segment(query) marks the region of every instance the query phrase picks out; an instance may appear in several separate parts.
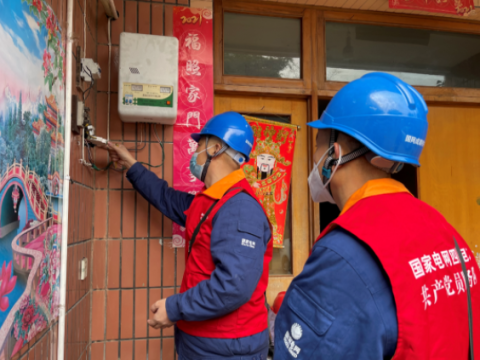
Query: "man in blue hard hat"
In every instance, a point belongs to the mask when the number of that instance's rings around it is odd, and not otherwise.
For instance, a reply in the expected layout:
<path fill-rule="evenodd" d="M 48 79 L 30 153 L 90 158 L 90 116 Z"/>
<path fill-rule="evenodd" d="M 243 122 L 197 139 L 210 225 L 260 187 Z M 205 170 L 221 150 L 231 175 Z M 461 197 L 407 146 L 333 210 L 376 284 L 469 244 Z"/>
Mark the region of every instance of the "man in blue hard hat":
<path fill-rule="evenodd" d="M 275 322 L 275 359 L 337 359 L 350 360 L 384 359 L 409 360 L 434 359 L 467 359 L 469 350 L 469 313 L 466 289 L 470 288 L 473 307 L 473 321 L 477 358 L 480 345 L 480 285 L 476 281 L 480 273 L 473 254 L 459 234 L 436 210 L 412 196 L 404 186 L 390 177 L 405 164 L 418 165 L 427 134 L 427 107 L 421 95 L 412 87 L 394 76 L 382 73 L 371 73 L 346 85 L 333 98 L 320 119 L 308 125 L 317 129 L 315 163 L 308 180 L 311 197 L 316 203 L 327 202 L 336 204 L 342 212 L 319 237 L 301 274 L 293 280 L 285 296 Z"/>
<path fill-rule="evenodd" d="M 268 348 L 267 310 L 265 306 L 265 293 L 268 282 L 268 268 L 272 255 L 271 229 L 266 214 L 247 181 L 240 166 L 248 160 L 254 142 L 253 131 L 243 116 L 233 111 L 214 116 L 199 133 L 191 135 L 199 145 L 190 162 L 190 172 L 205 184 L 204 189 L 195 196 L 173 189 L 134 159 L 125 147 L 108 144 L 112 160 L 128 168 L 127 177 L 137 191 L 166 216 L 186 229 L 186 263 L 180 293 L 157 301 L 152 307 L 152 316 L 148 321 L 149 325 L 157 329 L 169 327 L 175 324 L 175 344 L 180 359 L 266 359 Z"/>

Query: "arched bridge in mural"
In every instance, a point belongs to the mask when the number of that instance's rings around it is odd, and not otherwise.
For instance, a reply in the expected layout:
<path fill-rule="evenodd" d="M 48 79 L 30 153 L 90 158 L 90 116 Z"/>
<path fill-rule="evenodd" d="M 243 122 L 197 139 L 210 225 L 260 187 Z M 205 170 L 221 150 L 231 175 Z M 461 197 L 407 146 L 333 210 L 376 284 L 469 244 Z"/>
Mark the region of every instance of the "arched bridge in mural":
<path fill-rule="evenodd" d="M 2 281 L 8 281 L 16 275 L 16 283 L 13 289 L 7 294 L 0 293 L 0 298 L 7 295 L 10 301 L 8 308 L 0 312 L 0 337 L 3 341 L 0 345 L 0 358 L 4 356 L 8 357 L 13 353 L 17 352 L 21 342 L 13 337 L 12 333 L 15 322 L 15 314 L 19 311 L 22 300 L 36 297 L 36 302 L 43 314 L 47 314 L 48 318 L 53 318 L 55 313 L 53 302 L 58 298 L 56 269 L 59 265 L 59 251 L 61 228 L 59 214 L 55 212 L 45 194 L 38 175 L 20 163 L 14 163 L 7 170 L 0 179 L 0 251 L 2 258 L 6 260 L 7 266 L 6 274 L 2 271 L 0 263 L 0 276 Z M 46 278 L 44 272 L 55 268 L 54 273 Z M 13 272 L 9 273 L 10 266 L 13 267 Z"/>
<path fill-rule="evenodd" d="M 4 238 L 13 231 L 22 226 L 21 233 L 16 237 L 12 243 L 13 257 L 13 266 L 16 274 L 21 276 L 28 277 L 34 261 L 32 254 L 28 254 L 30 251 L 23 253 L 23 249 L 27 249 L 35 251 L 42 251 L 45 237 L 47 229 L 52 225 L 53 219 L 46 221 L 49 204 L 47 199 L 43 191 L 38 175 L 21 164 L 15 162 L 9 167 L 0 180 L 0 239 Z M 41 222 L 42 226 L 37 226 L 38 222 Z"/>
<path fill-rule="evenodd" d="M 25 167 L 20 163 L 15 162 L 10 166 L 0 179 L 0 238 L 2 238 L 14 229 L 18 223 L 20 215 L 17 212 L 17 206 L 23 199 L 25 202 L 26 219 L 34 219 L 41 221 L 46 219 L 49 205 L 38 176 L 35 172 Z"/>

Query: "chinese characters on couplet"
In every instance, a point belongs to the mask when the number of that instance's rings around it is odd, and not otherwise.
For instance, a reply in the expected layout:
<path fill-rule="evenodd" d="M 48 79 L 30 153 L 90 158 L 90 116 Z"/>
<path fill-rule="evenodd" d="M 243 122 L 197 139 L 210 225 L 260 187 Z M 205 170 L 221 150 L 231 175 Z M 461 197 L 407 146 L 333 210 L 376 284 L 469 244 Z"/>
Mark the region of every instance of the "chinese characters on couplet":
<path fill-rule="evenodd" d="M 199 132 L 206 121 L 213 116 L 213 54 L 212 50 L 213 42 L 213 21 L 211 11 L 182 7 L 173 7 L 173 34 L 179 41 L 179 76 L 177 121 L 173 128 L 173 188 L 195 195 L 204 185 L 192 175 L 189 168 L 190 159 L 197 149 L 197 143 L 190 137 L 192 133 Z M 172 224 L 172 235 L 174 247 L 183 247 L 185 243 L 185 229 L 176 224 Z"/>
<path fill-rule="evenodd" d="M 200 89 L 197 87 L 193 85 L 191 85 L 186 89 L 187 95 L 187 101 L 191 103 L 195 103 L 196 101 L 201 99 L 200 93 Z"/>
<path fill-rule="evenodd" d="M 190 138 L 188 138 L 188 149 L 187 151 L 190 156 L 192 154 L 197 151 L 196 150 L 198 146 L 198 143 L 192 139 Z"/>
<path fill-rule="evenodd" d="M 187 60 L 186 64 L 185 73 L 190 76 L 201 76 L 200 67 L 198 60 Z"/>
<path fill-rule="evenodd" d="M 199 35 L 195 33 L 187 33 L 189 34 L 185 37 L 184 46 L 185 48 L 197 51 L 201 50 L 202 45 L 200 41 Z"/>
<path fill-rule="evenodd" d="M 200 112 L 198 111 L 190 111 L 187 113 L 187 117 L 186 122 L 184 125 L 188 127 L 191 126 L 192 126 L 198 129 L 199 130 L 201 129 L 201 125 Z"/>
<path fill-rule="evenodd" d="M 425 309 L 437 303 L 440 293 L 445 292 L 446 296 L 450 296 L 461 293 L 466 291 L 466 280 L 463 271 L 455 272 L 453 279 L 448 275 L 442 274 L 439 279 L 435 279 L 435 282 L 428 287 L 426 283 L 422 287 L 421 295 Z M 440 251 L 439 253 L 435 252 L 431 255 L 424 255 L 409 261 L 409 265 L 416 280 L 430 273 L 433 274 L 438 271 L 455 265 L 460 264 L 460 260 L 455 249 Z M 469 287 L 477 286 L 477 278 L 474 265 L 467 270 Z M 468 254 L 466 249 L 462 248 L 460 251 L 465 262 L 466 263 L 470 262 L 471 258 Z M 433 292 L 433 300 L 431 294 Z"/>

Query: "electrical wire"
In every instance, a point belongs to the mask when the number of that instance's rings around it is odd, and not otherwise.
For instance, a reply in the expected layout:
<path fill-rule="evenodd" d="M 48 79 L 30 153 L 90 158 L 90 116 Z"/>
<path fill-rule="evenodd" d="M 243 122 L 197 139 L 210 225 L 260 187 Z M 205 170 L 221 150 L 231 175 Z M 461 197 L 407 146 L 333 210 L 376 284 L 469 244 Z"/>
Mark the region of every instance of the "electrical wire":
<path fill-rule="evenodd" d="M 146 145 L 146 141 L 143 141 L 143 134 L 144 132 L 145 138 L 146 139 L 147 137 L 146 124 L 144 124 L 144 129 L 143 133 L 141 133 L 141 140 L 140 144 L 142 144 L 144 145 L 140 148 L 137 147 L 137 144 L 135 148 L 126 148 L 131 151 L 132 150 L 138 150 L 136 151 L 142 150 L 144 149 Z"/>
<path fill-rule="evenodd" d="M 90 85 L 85 91 L 81 90 L 82 94 L 82 98 L 84 103 L 85 103 L 89 96 L 90 92 L 93 87 L 95 83 L 92 72 L 91 71 L 86 65 L 85 68 L 83 64 L 80 66 L 82 67 L 82 71 L 88 72 L 88 76 L 89 75 L 91 80 Z M 85 95 L 86 93 L 86 97 Z"/>
<path fill-rule="evenodd" d="M 162 150 L 162 160 L 161 164 L 157 165 L 153 165 L 145 162 L 141 162 L 139 161 L 140 164 L 151 167 L 152 168 L 158 168 L 163 166 L 165 159 L 164 143 L 161 141 L 157 131 L 156 124 L 154 124 L 154 134 L 158 143 L 160 146 Z M 109 162 L 104 168 L 100 168 L 96 166 L 93 160 L 90 148 L 90 144 L 85 140 L 86 145 L 87 145 L 89 160 L 93 170 L 98 171 L 105 171 L 109 169 L 114 163 L 113 161 Z M 120 169 L 113 169 L 117 171 L 123 171 L 127 168 L 123 167 Z M 146 123 L 145 125 L 145 133 L 146 131 Z M 144 144 L 146 145 L 146 141 L 145 140 Z"/>
<path fill-rule="evenodd" d="M 151 166 L 155 168 L 162 166 L 163 166 L 165 159 L 165 154 L 163 142 L 160 139 L 158 135 L 156 125 L 158 124 L 154 124 L 153 129 L 154 127 L 154 133 L 157 140 L 162 150 L 162 162 L 161 164 L 156 166 Z"/>
<path fill-rule="evenodd" d="M 111 50 L 112 46 L 111 37 L 111 22 L 112 18 L 108 16 L 107 36 L 108 34 L 108 75 L 107 108 L 107 141 L 110 141 L 110 115 L 111 95 Z"/>

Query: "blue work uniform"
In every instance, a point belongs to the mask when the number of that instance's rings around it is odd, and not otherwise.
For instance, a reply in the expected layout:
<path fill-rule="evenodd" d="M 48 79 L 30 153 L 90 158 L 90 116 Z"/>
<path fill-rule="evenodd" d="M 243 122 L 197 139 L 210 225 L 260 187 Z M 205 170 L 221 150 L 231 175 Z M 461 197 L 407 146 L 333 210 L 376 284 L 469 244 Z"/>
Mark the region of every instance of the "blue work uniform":
<path fill-rule="evenodd" d="M 271 234 L 267 218 L 258 202 L 246 193 L 239 193 L 226 202 L 214 217 L 211 238 L 211 254 L 216 267 L 210 279 L 202 282 L 183 293 L 170 296 L 166 302 L 167 315 L 172 322 L 183 321 L 202 321 L 223 316 L 245 304 L 251 297 L 263 272 L 263 259 Z M 267 357 L 269 336 L 268 329 L 252 336 L 235 339 L 208 338 L 191 336 L 175 327 L 175 344 L 181 360 L 218 360 L 222 359 L 239 360 L 263 360 Z M 127 173 L 127 177 L 137 191 L 148 201 L 170 219 L 181 226 L 185 226 L 186 218 L 185 212 L 195 197 L 187 193 L 170 188 L 166 182 L 144 167 L 139 163 L 135 163 Z M 230 226 L 232 219 L 248 219 L 249 225 L 263 230 L 263 242 L 255 247 L 254 253 L 249 253 L 248 260 L 238 256 L 238 250 L 233 246 L 236 242 L 230 240 L 243 236 Z"/>
<path fill-rule="evenodd" d="M 344 360 L 369 360 L 390 359 L 394 354 L 397 342 L 397 322 L 395 302 L 389 280 L 376 256 L 370 248 L 354 236 L 341 228 L 337 228 L 326 235 L 314 245 L 312 252 L 302 272 L 292 282 L 286 294 L 275 322 L 275 360 L 293 359 Z"/>

